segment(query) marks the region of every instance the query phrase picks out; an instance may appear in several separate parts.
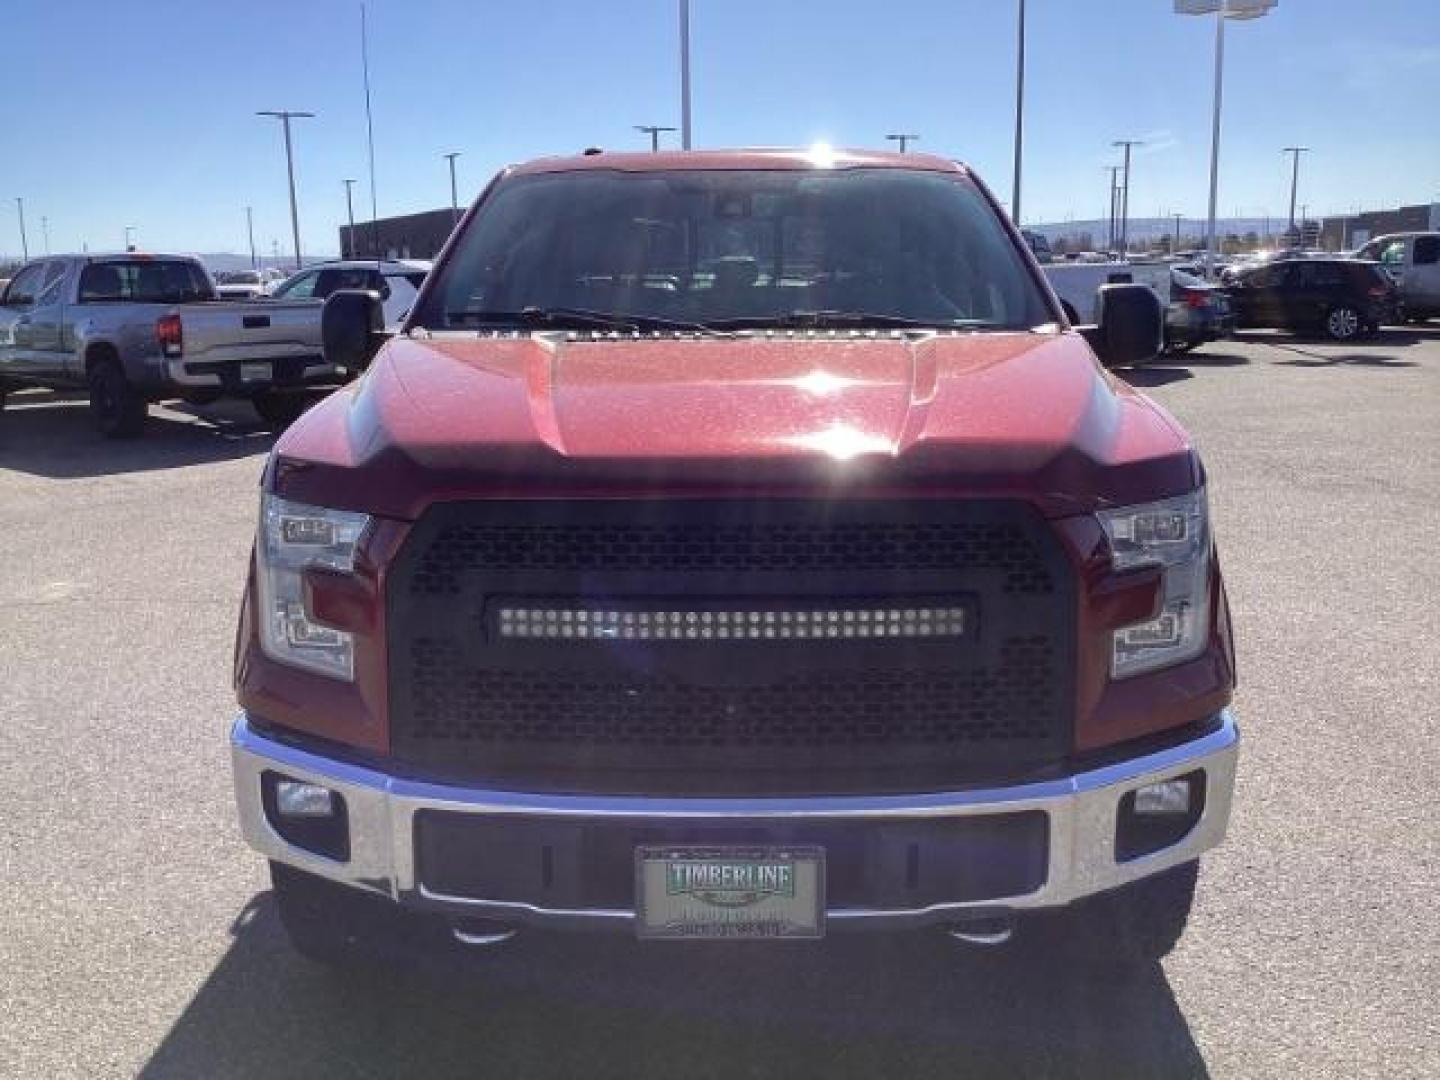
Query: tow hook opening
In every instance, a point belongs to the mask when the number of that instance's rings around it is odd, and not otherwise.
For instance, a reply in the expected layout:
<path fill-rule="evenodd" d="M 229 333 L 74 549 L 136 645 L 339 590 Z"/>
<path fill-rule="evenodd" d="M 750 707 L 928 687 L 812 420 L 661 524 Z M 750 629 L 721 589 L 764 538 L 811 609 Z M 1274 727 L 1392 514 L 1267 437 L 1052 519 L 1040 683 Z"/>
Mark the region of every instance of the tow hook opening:
<path fill-rule="evenodd" d="M 451 933 L 455 941 L 463 945 L 473 947 L 484 947 L 502 944 L 514 938 L 519 931 L 514 926 L 492 919 L 468 917 L 453 920 L 451 924 Z"/>
<path fill-rule="evenodd" d="M 1002 945 L 1008 942 L 1014 934 L 1014 919 L 1009 916 L 998 915 L 969 920 L 949 927 L 948 933 L 954 939 L 973 946 L 988 947 Z"/>

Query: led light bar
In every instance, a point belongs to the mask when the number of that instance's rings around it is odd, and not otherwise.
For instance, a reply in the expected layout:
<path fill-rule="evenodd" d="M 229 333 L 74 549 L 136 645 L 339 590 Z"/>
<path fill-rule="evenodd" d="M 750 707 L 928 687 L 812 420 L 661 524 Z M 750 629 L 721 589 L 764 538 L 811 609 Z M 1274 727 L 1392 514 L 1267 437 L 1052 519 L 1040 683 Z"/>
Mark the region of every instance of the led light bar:
<path fill-rule="evenodd" d="M 965 607 L 878 607 L 794 610 L 736 609 L 712 610 L 651 610 L 599 609 L 553 606 L 505 606 L 498 610 L 499 637 L 510 639 L 691 640 L 750 641 L 784 639 L 950 639 L 963 637 L 966 627 Z"/>

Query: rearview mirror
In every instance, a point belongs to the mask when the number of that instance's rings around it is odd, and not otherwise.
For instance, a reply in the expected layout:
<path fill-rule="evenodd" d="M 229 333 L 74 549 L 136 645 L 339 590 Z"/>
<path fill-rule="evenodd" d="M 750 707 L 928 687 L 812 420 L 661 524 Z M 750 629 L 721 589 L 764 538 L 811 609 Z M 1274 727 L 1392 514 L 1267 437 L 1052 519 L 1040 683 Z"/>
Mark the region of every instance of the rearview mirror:
<path fill-rule="evenodd" d="M 339 290 L 326 297 L 322 311 L 322 347 L 326 362 L 348 371 L 357 372 L 365 370 L 386 338 L 381 298 L 378 292 L 362 290 Z"/>
<path fill-rule="evenodd" d="M 1077 327 L 1105 367 L 1136 365 L 1152 359 L 1163 349 L 1163 308 L 1160 300 L 1153 290 L 1142 284 L 1109 284 L 1099 287 L 1099 324 Z"/>

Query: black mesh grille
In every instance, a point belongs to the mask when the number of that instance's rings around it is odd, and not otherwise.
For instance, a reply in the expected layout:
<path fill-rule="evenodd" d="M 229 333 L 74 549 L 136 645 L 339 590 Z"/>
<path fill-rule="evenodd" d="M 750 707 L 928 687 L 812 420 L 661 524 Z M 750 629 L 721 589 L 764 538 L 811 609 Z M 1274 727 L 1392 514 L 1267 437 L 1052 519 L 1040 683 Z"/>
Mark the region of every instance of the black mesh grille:
<path fill-rule="evenodd" d="M 427 771 L 504 786 L 589 791 L 712 793 L 923 789 L 1056 761 L 1068 751 L 1073 607 L 1070 570 L 1051 531 L 1027 506 L 998 502 L 675 501 L 663 502 L 492 502 L 437 505 L 417 524 L 392 571 L 389 589 L 392 740 L 397 758 Z M 750 602 L 776 605 L 959 596 L 974 615 L 960 641 L 514 641 L 494 634 L 493 613 L 497 602 Z"/>
<path fill-rule="evenodd" d="M 646 570 L 654 572 L 719 571 L 767 572 L 884 570 L 899 566 L 914 569 L 949 569 L 958 565 L 1001 572 L 1006 593 L 1045 594 L 1054 591 L 1053 578 L 1022 530 L 1009 524 L 901 523 L 796 524 L 712 529 L 682 524 L 663 526 L 620 524 L 584 530 L 566 526 L 468 525 L 454 522 L 426 550 L 415 571 L 413 589 L 431 595 L 459 595 L 466 570 L 482 566 L 497 570 Z"/>

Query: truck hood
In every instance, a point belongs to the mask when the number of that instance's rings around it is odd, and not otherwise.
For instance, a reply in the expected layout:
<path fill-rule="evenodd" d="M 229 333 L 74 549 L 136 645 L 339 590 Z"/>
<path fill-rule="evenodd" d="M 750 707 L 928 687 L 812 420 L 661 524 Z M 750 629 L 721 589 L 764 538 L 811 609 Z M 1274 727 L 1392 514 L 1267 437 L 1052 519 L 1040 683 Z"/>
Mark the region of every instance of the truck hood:
<path fill-rule="evenodd" d="M 1100 369 L 1082 338 L 1073 333 L 895 334 L 869 332 L 613 339 L 602 335 L 444 335 L 398 338 L 387 344 L 366 376 L 313 409 L 282 438 L 272 463 L 273 483 L 287 497 L 407 519 L 416 517 L 432 499 L 553 495 L 594 496 L 836 493 L 837 486 L 857 495 L 984 493 L 1024 497 L 1057 515 L 1178 493 L 1199 483 L 1198 469 L 1182 432 L 1159 407 Z"/>

